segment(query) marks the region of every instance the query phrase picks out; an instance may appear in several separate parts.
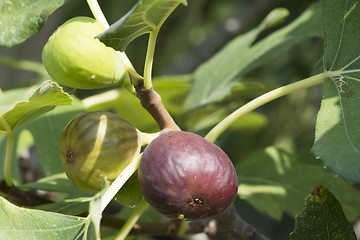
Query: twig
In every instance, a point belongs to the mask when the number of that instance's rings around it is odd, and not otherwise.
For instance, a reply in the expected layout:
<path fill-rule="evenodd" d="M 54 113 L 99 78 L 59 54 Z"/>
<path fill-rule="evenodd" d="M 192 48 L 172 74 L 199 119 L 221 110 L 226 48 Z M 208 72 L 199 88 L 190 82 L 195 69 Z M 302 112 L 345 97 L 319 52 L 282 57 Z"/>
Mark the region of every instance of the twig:
<path fill-rule="evenodd" d="M 131 228 L 130 234 L 135 236 L 144 235 L 160 235 L 169 234 L 175 236 L 178 228 L 180 224 L 180 220 L 175 222 L 160 222 L 154 223 L 140 222 L 136 223 L 132 229 Z M 102 219 L 101 225 L 104 226 L 115 229 L 120 229 L 125 224 L 125 220 L 117 218 L 110 217 L 105 215 Z M 193 233 L 196 233 L 201 232 L 201 230 L 199 231 Z"/>
<path fill-rule="evenodd" d="M 31 192 L 27 192 L 15 186 L 8 187 L 4 180 L 0 182 L 0 195 L 1 195 L 10 201 L 18 205 L 28 207 L 32 207 L 45 204 L 52 203 L 52 201 L 48 199 L 43 198 L 40 196 L 36 195 Z"/>
<path fill-rule="evenodd" d="M 238 240 L 269 240 L 268 238 L 258 233 L 255 228 L 243 220 L 238 214 L 234 206 L 233 205 L 222 214 L 216 218 L 217 225 L 218 227 L 218 231 L 222 232 L 223 233 L 231 239 Z"/>
<path fill-rule="evenodd" d="M 160 96 L 152 87 L 148 89 L 144 87 L 143 79 L 139 79 L 137 84 L 135 88 L 137 93 L 137 95 L 142 105 L 151 115 L 157 123 L 161 129 L 165 129 L 166 128 L 176 130 L 180 130 L 180 129 L 171 116 L 165 107 L 162 101 Z"/>
<path fill-rule="evenodd" d="M 257 232 L 255 228 L 243 220 L 238 214 L 234 206 L 232 206 L 221 214 L 218 217 L 200 221 L 191 221 L 186 231 L 185 235 L 195 234 L 205 232 L 211 240 L 270 240 L 266 237 Z M 140 235 L 155 236 L 165 235 L 169 237 L 171 236 L 175 236 L 181 226 L 181 221 L 169 221 L 171 222 L 148 223 L 142 222 L 136 223 L 130 233 L 131 235 L 138 236 Z M 125 224 L 125 220 L 104 216 L 101 225 L 117 229 L 121 228 Z"/>

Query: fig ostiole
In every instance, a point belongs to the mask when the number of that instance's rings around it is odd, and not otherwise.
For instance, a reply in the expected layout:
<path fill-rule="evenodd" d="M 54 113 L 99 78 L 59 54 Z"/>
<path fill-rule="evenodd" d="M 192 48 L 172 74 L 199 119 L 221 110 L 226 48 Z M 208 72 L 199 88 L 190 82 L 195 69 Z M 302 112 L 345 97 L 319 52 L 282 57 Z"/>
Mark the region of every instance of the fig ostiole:
<path fill-rule="evenodd" d="M 125 168 L 132 160 L 140 154 L 141 142 L 140 132 L 131 124 L 114 113 L 102 111 L 94 111 L 80 114 L 73 118 L 63 130 L 60 141 L 60 155 L 66 173 L 71 182 L 82 191 L 90 193 L 95 193 L 101 190 L 104 185 L 104 181 L 112 182 Z"/>
<path fill-rule="evenodd" d="M 94 19 L 87 17 L 76 17 L 67 21 L 62 25 L 51 35 L 43 49 L 42 56 L 42 61 L 48 73 L 53 79 L 61 84 L 72 88 L 83 89 L 92 89 L 116 86 L 121 86 L 129 82 L 129 75 L 122 61 L 121 53 L 107 46 L 94 37 L 106 30 L 99 22 Z"/>
<path fill-rule="evenodd" d="M 138 173 L 139 182 L 145 200 L 157 211 L 170 218 L 185 220 L 192 220 L 203 219 L 218 215 L 232 204 L 237 195 L 238 185 L 237 175 L 230 159 L 222 149 L 197 134 L 183 131 L 168 131 L 162 133 L 146 147 L 141 158 Z"/>

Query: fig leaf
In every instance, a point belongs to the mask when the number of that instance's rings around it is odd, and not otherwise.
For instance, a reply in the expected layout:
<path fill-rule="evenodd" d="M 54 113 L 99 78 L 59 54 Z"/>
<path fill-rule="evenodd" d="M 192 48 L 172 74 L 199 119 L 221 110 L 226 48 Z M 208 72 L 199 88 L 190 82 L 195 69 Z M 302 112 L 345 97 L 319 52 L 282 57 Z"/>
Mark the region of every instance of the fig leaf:
<path fill-rule="evenodd" d="M 2 1 L 0 9 L 0 44 L 7 47 L 11 47 L 21 43 L 28 39 L 29 37 L 38 32 L 42 27 L 50 14 L 65 3 L 68 0 L 20 0 L 22 1 L 14 0 L 9 0 L 7 1 Z"/>
<path fill-rule="evenodd" d="M 355 240 L 357 239 L 352 225 L 348 222 L 343 212 L 340 204 L 336 198 L 327 188 L 320 185 L 315 188 L 306 198 L 304 208 L 296 218 L 295 229 L 290 235 L 290 240 L 315 240 L 342 239 Z"/>
<path fill-rule="evenodd" d="M 0 223 L 1 227 L 0 232 L 2 239 L 42 239 L 46 240 L 55 239 L 85 239 L 87 233 L 87 239 L 95 239 L 92 229 L 86 229 L 86 219 L 78 217 L 55 213 L 38 210 L 17 207 L 0 196 Z M 52 223 L 48 222 L 50 218 Z"/>
<path fill-rule="evenodd" d="M 0 117 L 2 120 L 0 126 L 0 132 L 6 132 L 8 127 L 13 130 L 51 110 L 56 106 L 65 105 L 72 105 L 72 100 L 70 96 L 62 90 L 57 83 L 47 80 L 35 89 L 32 88 L 28 90 L 19 95 L 19 90 L 10 90 L 6 92 L 0 94 L 0 102 L 4 105 L 0 105 Z M 19 100 L 14 102 L 14 99 Z M 19 97 L 19 96 L 21 96 L 21 101 Z M 13 96 L 14 98 L 10 97 Z"/>
<path fill-rule="evenodd" d="M 185 0 L 139 0 L 137 4 L 125 15 L 111 26 L 108 30 L 98 36 L 101 41 L 108 46 L 120 51 L 124 51 L 129 43 L 138 37 L 144 34 L 149 33 L 154 30 L 160 28 L 165 21 L 180 3 L 187 4 Z"/>

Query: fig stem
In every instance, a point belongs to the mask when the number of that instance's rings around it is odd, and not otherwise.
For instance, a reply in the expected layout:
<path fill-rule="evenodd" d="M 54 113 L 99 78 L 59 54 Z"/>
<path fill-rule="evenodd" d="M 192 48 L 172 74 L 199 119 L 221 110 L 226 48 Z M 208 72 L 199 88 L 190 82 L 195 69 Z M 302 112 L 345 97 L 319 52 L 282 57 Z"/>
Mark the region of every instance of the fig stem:
<path fill-rule="evenodd" d="M 160 135 L 160 132 L 154 133 L 147 133 L 138 131 L 140 132 L 142 146 L 148 145 L 149 144 L 156 138 Z"/>
<path fill-rule="evenodd" d="M 95 19 L 107 29 L 110 27 L 105 17 L 97 0 L 87 0 L 87 2 L 93 15 L 94 15 Z"/>
<path fill-rule="evenodd" d="M 145 62 L 144 67 L 144 83 L 143 81 L 144 88 L 148 89 L 152 88 L 152 69 L 156 44 L 157 37 L 159 32 L 159 29 L 154 29 L 154 30 L 150 32 L 147 49 Z"/>
<path fill-rule="evenodd" d="M 147 208 L 150 205 L 143 199 L 142 199 L 137 206 L 130 216 L 126 221 L 115 238 L 117 240 L 122 240 L 126 239 L 126 238 L 138 220 Z"/>
<path fill-rule="evenodd" d="M 213 142 L 228 128 L 237 120 L 241 117 L 248 113 L 265 104 L 271 101 L 291 93 L 296 91 L 314 86 L 323 82 L 327 76 L 328 76 L 326 72 L 295 82 L 278 88 L 264 94 L 256 98 L 242 106 L 229 115 L 215 126 L 215 127 L 211 129 L 205 137 L 208 141 Z"/>
<path fill-rule="evenodd" d="M 142 106 L 146 109 L 155 120 L 161 129 L 169 128 L 175 130 L 181 130 L 174 121 L 162 102 L 161 97 L 152 87 L 152 68 L 153 64 L 155 47 L 158 34 L 160 27 L 150 32 L 144 68 L 144 78 L 137 81 L 133 82 L 133 84 L 136 90 L 137 94 Z"/>
<path fill-rule="evenodd" d="M 143 84 L 139 83 L 135 88 L 137 93 L 137 97 L 138 97 L 140 101 L 142 106 L 148 111 L 155 120 L 161 129 L 169 128 L 170 129 L 177 130 L 181 130 L 180 129 L 175 122 L 165 107 L 161 99 L 161 97 L 152 87 L 149 89 L 145 88 Z"/>

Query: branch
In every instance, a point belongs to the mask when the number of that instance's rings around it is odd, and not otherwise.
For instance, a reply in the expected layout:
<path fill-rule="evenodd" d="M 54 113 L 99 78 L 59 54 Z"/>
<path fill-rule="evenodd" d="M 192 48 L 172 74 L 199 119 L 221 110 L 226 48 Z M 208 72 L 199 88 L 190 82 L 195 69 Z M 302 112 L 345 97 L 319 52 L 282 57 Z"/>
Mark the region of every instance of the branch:
<path fill-rule="evenodd" d="M 167 236 L 169 236 L 168 234 L 175 236 L 176 232 L 176 230 L 179 226 L 181 222 L 177 221 L 175 222 L 169 222 L 153 223 L 139 222 L 134 225 L 130 232 L 130 235 L 138 236 L 141 235 L 162 235 L 167 234 Z M 104 226 L 115 229 L 121 229 L 125 223 L 125 220 L 117 218 L 113 218 L 105 215 L 102 219 L 101 224 L 103 226 Z"/>
<path fill-rule="evenodd" d="M 234 206 L 232 206 L 220 215 L 214 218 L 198 221 L 194 221 L 190 222 L 189 226 L 184 236 L 205 232 L 211 240 L 270 240 L 266 237 L 257 232 L 255 228 L 243 220 L 238 214 Z M 171 236 L 175 237 L 178 230 L 181 226 L 181 221 L 175 220 L 174 221 L 157 223 L 150 223 L 140 222 L 134 225 L 133 229 L 130 232 L 131 235 L 137 236 L 141 235 L 154 236 L 165 236 L 169 237 Z M 101 223 L 104 226 L 116 229 L 120 229 L 125 224 L 125 220 L 104 216 Z"/>
<path fill-rule="evenodd" d="M 223 233 L 232 239 L 241 240 L 269 240 L 268 238 L 258 233 L 254 227 L 250 225 L 241 218 L 238 214 L 233 204 L 229 209 L 227 209 L 224 213 L 217 217 L 216 218 L 217 225 L 219 229 L 219 231 Z"/>
<path fill-rule="evenodd" d="M 142 79 L 138 79 L 138 83 L 135 87 L 137 94 L 142 106 L 148 111 L 155 120 L 161 129 L 169 128 L 170 129 L 177 130 L 181 130 L 180 129 L 171 116 L 165 107 L 162 101 L 160 96 L 152 87 L 148 89 L 144 87 L 144 83 Z"/>
<path fill-rule="evenodd" d="M 0 191 L 2 196 L 14 203 L 18 205 L 28 207 L 32 207 L 45 204 L 52 203 L 52 201 L 41 197 L 33 193 L 24 191 L 14 185 L 10 187 L 6 184 L 4 180 L 0 182 Z"/>

